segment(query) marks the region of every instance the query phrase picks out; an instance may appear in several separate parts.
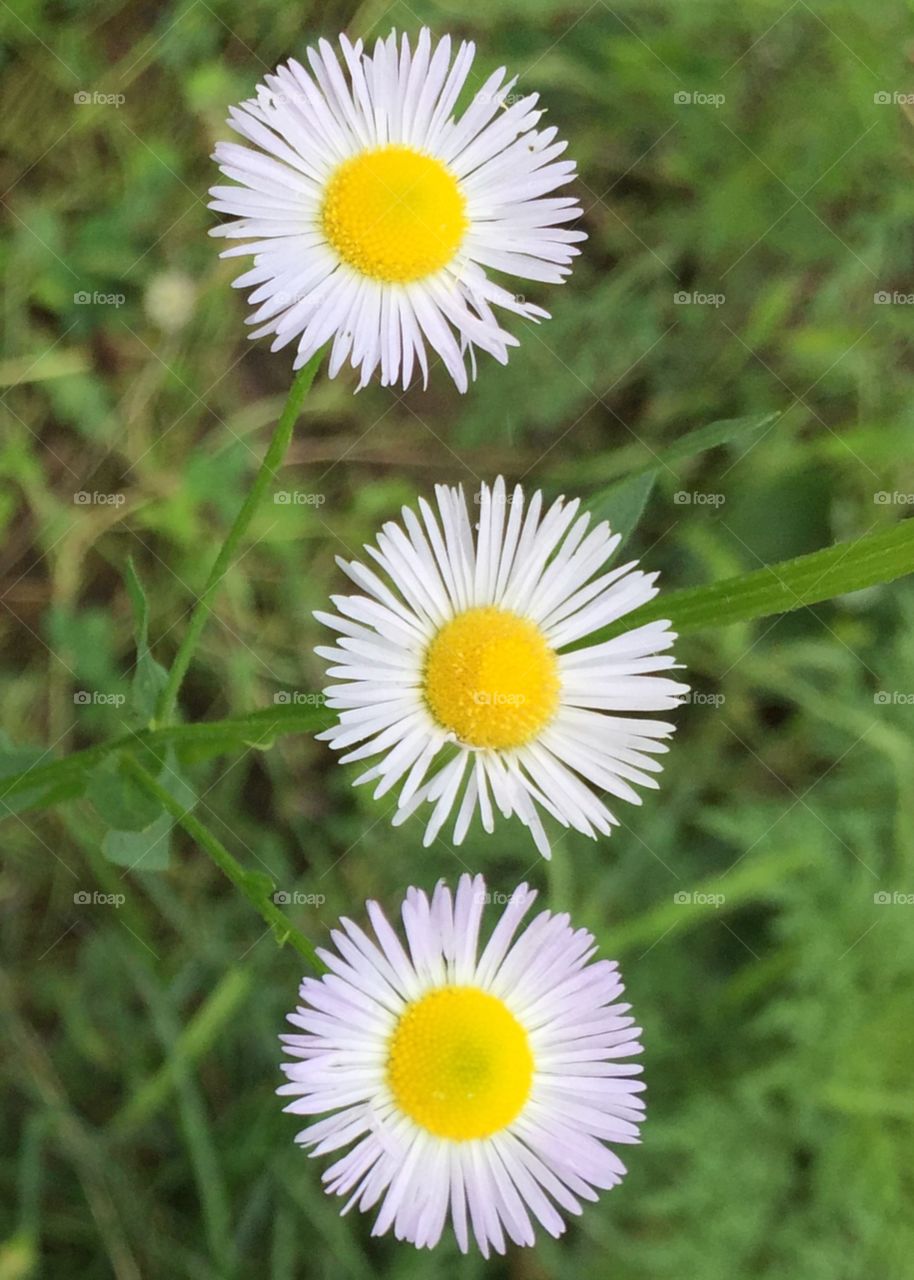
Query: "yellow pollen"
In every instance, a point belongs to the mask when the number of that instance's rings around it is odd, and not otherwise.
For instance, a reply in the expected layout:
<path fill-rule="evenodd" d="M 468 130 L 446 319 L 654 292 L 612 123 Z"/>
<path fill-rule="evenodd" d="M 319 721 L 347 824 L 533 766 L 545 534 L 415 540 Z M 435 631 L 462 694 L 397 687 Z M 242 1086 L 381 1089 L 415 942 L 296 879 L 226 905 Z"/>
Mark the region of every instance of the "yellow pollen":
<path fill-rule="evenodd" d="M 387 1079 L 399 1107 L 419 1125 L 436 1136 L 457 1141 L 484 1138 L 508 1126 L 516 1118 L 530 1094 L 534 1065 L 526 1031 L 500 999 L 476 987 L 448 986 L 433 991 L 409 1005 L 399 1019 L 391 1040 L 387 1065 Z"/>
<path fill-rule="evenodd" d="M 468 609 L 444 625 L 429 645 L 424 668 L 424 695 L 436 722 L 454 733 L 461 742 L 474 747 L 503 749 L 519 747 L 537 736 L 557 711 L 560 686 L 557 657 L 538 627 L 527 619 L 492 605 Z"/>
<path fill-rule="evenodd" d="M 391 283 L 409 283 L 436 272 L 452 259 L 466 231 L 465 199 L 453 174 L 437 159 L 401 145 L 389 145 L 359 153 L 340 164 L 328 182 L 321 215 L 324 234 L 342 259 L 362 274 Z"/>

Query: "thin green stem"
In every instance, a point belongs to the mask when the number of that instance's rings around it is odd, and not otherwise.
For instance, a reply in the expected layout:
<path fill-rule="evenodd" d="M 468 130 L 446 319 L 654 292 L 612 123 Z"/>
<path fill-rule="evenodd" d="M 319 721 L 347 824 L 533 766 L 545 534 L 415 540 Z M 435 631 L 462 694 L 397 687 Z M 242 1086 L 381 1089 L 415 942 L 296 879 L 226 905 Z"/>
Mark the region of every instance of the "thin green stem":
<path fill-rule="evenodd" d="M 864 537 L 713 584 L 663 594 L 590 639 L 591 644 L 658 618 L 668 617 L 679 634 L 711 630 L 737 622 L 748 622 L 820 603 L 836 595 L 892 581 L 914 572 L 914 519 L 909 518 Z M 156 752 L 171 744 L 189 757 L 199 760 L 253 746 L 266 750 L 279 734 L 312 732 L 327 725 L 330 715 L 321 707 L 290 704 L 267 708 L 225 720 L 141 730 L 95 745 L 56 760 L 21 767 L 0 777 L 0 821 L 11 814 L 44 808 L 84 794 L 91 770 L 113 751 L 147 745 Z M 0 775 L 5 763 L 0 756 Z"/>
<path fill-rule="evenodd" d="M 125 755 L 121 765 L 149 795 L 155 798 L 170 815 L 204 851 L 231 882 L 238 889 L 273 930 L 281 943 L 288 940 L 316 974 L 323 974 L 325 968 L 311 942 L 293 926 L 273 900 L 272 891 L 274 887 L 264 875 L 248 872 L 203 824 L 165 789 L 133 756 Z"/>
<path fill-rule="evenodd" d="M 281 464 L 291 440 L 293 429 L 305 398 L 313 382 L 322 358 L 320 351 L 301 370 L 293 383 L 266 453 L 255 477 L 254 482 L 215 560 L 205 587 L 191 613 L 191 618 L 157 705 L 155 725 L 166 725 L 172 720 L 179 692 L 221 583 L 268 487 Z"/>

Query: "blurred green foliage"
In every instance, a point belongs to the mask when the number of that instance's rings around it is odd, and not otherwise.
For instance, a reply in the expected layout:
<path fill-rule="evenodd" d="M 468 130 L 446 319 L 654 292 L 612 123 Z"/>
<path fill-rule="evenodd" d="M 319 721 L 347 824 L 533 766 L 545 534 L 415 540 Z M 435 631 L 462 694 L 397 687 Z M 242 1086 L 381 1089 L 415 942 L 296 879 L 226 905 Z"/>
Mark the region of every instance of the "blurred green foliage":
<path fill-rule="evenodd" d="M 206 234 L 210 154 L 229 103 L 249 94 L 262 72 L 316 37 L 432 26 L 477 40 L 479 75 L 505 62 L 543 99 L 578 163 L 588 245 L 568 286 L 537 294 L 555 318 L 527 327 L 507 369 L 484 362 L 472 393 L 460 399 L 439 370 L 427 394 L 318 383 L 289 453 L 288 487 L 322 495 L 320 505 L 266 504 L 218 603 L 183 695 L 188 719 L 222 718 L 321 688 L 311 611 L 342 585 L 333 557 L 356 555 L 382 520 L 437 482 L 507 476 L 589 498 L 626 463 L 643 466 L 694 426 L 730 416 L 785 411 L 758 441 L 728 445 L 659 475 L 630 546 L 673 587 L 705 582 L 867 533 L 902 517 L 914 482 L 909 314 L 914 187 L 911 171 L 910 3 L 569 3 L 558 0 L 281 5 L 272 0 L 190 0 L 175 4 L 18 0 L 2 6 L 4 291 L 0 450 L 2 772 L 125 732 L 136 606 L 123 583 L 132 556 L 149 597 L 151 654 L 166 666 L 289 387 L 290 357 L 245 341 L 244 304 Z M 611 1276 L 616 1280 L 907 1279 L 914 1250 L 914 1019 L 914 820 L 912 743 L 914 595 L 905 583 L 855 594 L 786 617 L 690 637 L 678 646 L 697 693 L 682 711 L 663 785 L 607 844 L 564 836 L 546 867 L 517 830 L 423 851 L 417 824 L 399 829 L 308 734 L 188 765 L 200 816 L 248 868 L 319 901 L 290 909 L 313 939 L 371 895 L 392 906 L 405 886 L 479 868 L 502 889 L 529 877 L 621 959 L 644 1036 L 649 1119 L 626 1181 L 554 1241 L 491 1264 L 369 1239 L 369 1220 L 338 1217 L 274 1096 L 282 1019 L 294 1001 L 300 967 L 181 833 L 168 871 L 114 866 L 101 851 L 106 826 L 87 798 L 4 821 L 3 1131 L 0 1277 L 234 1277 Z"/>

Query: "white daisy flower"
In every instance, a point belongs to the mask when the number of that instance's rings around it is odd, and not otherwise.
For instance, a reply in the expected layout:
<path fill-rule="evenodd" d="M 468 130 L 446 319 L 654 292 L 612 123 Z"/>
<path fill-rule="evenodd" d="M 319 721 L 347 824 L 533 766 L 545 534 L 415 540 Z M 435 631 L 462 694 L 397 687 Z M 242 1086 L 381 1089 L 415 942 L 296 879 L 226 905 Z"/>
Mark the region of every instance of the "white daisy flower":
<path fill-rule="evenodd" d="M 466 1253 L 471 1234 L 483 1255 L 505 1250 L 505 1236 L 518 1245 L 534 1244 L 534 1219 L 554 1237 L 566 1229 L 562 1214 L 580 1214 L 581 1202 L 619 1183 L 627 1170 L 606 1143 L 637 1143 L 644 1110 L 639 1066 L 628 1061 L 642 1051 L 616 965 L 604 959 L 590 963 L 596 949 L 591 933 L 571 927 L 568 916 L 543 911 L 513 940 L 536 894 L 523 883 L 515 892 L 479 956 L 478 937 L 486 890 L 482 877 L 462 876 L 455 896 L 440 882 L 431 897 L 411 887 L 401 908 L 408 952 L 376 903 L 366 904 L 377 942 L 346 918 L 332 935 L 336 950 L 319 952 L 331 974 L 301 982 L 301 1004 L 288 1020 L 304 1033 L 281 1036 L 293 1061 L 282 1066 L 289 1081 L 277 1092 L 294 1097 L 286 1111 L 321 1117 L 296 1137 L 315 1156 L 350 1148 L 322 1175 L 326 1190 L 366 1212 L 380 1203 L 372 1234 L 388 1232 L 419 1247 L 434 1247 L 450 1218 L 459 1248 Z"/>
<path fill-rule="evenodd" d="M 509 496 L 500 477 L 492 488 L 482 485 L 475 540 L 462 489 L 437 486 L 438 515 L 420 499 L 421 519 L 404 507 L 401 525 L 390 521 L 367 551 L 384 575 L 358 562 L 337 562 L 364 594 L 331 597 L 337 613 L 316 612 L 317 619 L 340 634 L 334 646 L 315 649 L 330 665 L 328 675 L 341 682 L 326 689 L 327 706 L 339 710 L 339 722 L 320 735 L 348 761 L 381 756 L 355 783 L 376 781 L 376 798 L 399 785 L 394 826 L 427 802 L 433 805 L 424 840 L 430 845 L 460 798 L 452 840 L 460 844 L 477 809 L 486 832 L 494 829 L 494 810 L 521 818 L 545 857 L 551 852 L 538 809 L 588 836 L 607 835 L 618 821 L 601 795 L 640 804 L 636 786 L 655 788 L 672 723 L 632 715 L 673 709 L 689 687 L 657 674 L 678 665 L 668 651 L 676 637 L 667 620 L 653 621 L 594 645 L 586 639 L 656 596 L 655 575 L 637 570 L 635 561 L 604 570 L 620 541 L 604 521 L 589 529 L 590 515 L 578 513 L 579 501 L 560 498 L 543 514 L 543 495 L 537 491 L 526 506 L 520 485 Z"/>
<path fill-rule="evenodd" d="M 406 36 L 377 41 L 372 55 L 340 35 L 343 67 L 326 39 L 306 52 L 310 72 L 293 59 L 265 78 L 255 97 L 232 109 L 228 124 L 253 146 L 219 142 L 214 155 L 224 175 L 241 186 L 214 186 L 210 208 L 235 216 L 211 234 L 250 241 L 227 250 L 222 256 L 254 255 L 254 267 L 235 281 L 236 287 L 252 289 L 254 337 L 274 334 L 273 351 L 297 340 L 296 369 L 332 339 L 331 377 L 349 360 L 365 386 L 379 367 L 382 385 L 409 384 L 417 365 L 427 383 L 429 346 L 441 359 L 461 391 L 467 388 L 466 356 L 475 375 L 475 346 L 504 362 L 517 339 L 500 327 L 493 306 L 536 322 L 549 313 L 488 278 L 490 270 L 527 280 L 561 283 L 585 233 L 562 226 L 580 217 L 581 207 L 572 196 L 552 195 L 574 177 L 574 163 L 559 159 L 566 147 L 553 127 L 538 130 L 537 94 L 511 95 L 516 82 L 502 67 L 487 79 L 458 120 L 452 112 L 471 71 L 475 45 L 463 41 L 452 61 L 450 36 L 433 43 L 429 30 L 422 30 L 413 50 Z"/>

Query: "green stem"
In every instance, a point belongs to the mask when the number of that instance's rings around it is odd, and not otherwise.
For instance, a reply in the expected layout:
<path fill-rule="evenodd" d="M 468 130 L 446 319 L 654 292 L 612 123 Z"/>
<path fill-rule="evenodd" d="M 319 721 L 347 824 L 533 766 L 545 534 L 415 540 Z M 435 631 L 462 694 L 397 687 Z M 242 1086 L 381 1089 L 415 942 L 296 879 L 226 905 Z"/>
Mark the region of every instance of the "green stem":
<path fill-rule="evenodd" d="M 820 603 L 833 596 L 891 582 L 914 571 L 914 517 L 863 537 L 710 585 L 664 593 L 640 609 L 582 643 L 594 643 L 657 618 L 669 617 L 680 634 L 714 629 L 737 622 L 748 622 Z M 113 751 L 146 745 L 156 751 L 171 743 L 192 758 L 202 759 L 252 746 L 265 749 L 281 734 L 310 732 L 325 727 L 332 716 L 321 707 L 289 703 L 218 721 L 162 727 L 121 736 L 47 763 L 34 764 L 0 776 L 0 820 L 9 814 L 39 809 L 83 795 L 91 769 Z M 0 775 L 6 763 L 0 755 Z"/>
<path fill-rule="evenodd" d="M 179 692 L 221 583 L 268 486 L 275 478 L 291 439 L 294 426 L 305 398 L 313 382 L 322 358 L 322 352 L 318 352 L 300 371 L 293 383 L 270 443 L 251 488 L 220 550 L 203 591 L 192 611 L 191 618 L 157 705 L 155 725 L 165 725 L 172 720 Z"/>
<path fill-rule="evenodd" d="M 280 942 L 289 941 L 314 972 L 320 975 L 326 971 L 312 943 L 291 924 L 286 916 L 277 906 L 271 896 L 272 885 L 265 887 L 266 876 L 248 872 L 207 828 L 177 801 L 133 756 L 125 755 L 122 760 L 122 766 L 150 796 L 154 797 L 170 815 L 205 852 L 223 873 L 240 891 L 276 934 Z"/>
<path fill-rule="evenodd" d="M 267 750 L 278 736 L 291 733 L 311 733 L 327 727 L 331 718 L 322 707 L 289 705 L 266 708 L 223 720 L 171 725 L 155 730 L 132 731 L 49 762 L 36 764 L 0 778 L 0 816 L 48 806 L 84 794 L 91 770 L 114 751 L 147 748 L 159 756 L 166 746 L 173 746 L 196 761 L 250 748 Z"/>

